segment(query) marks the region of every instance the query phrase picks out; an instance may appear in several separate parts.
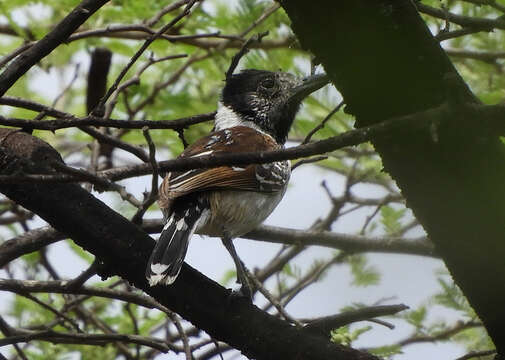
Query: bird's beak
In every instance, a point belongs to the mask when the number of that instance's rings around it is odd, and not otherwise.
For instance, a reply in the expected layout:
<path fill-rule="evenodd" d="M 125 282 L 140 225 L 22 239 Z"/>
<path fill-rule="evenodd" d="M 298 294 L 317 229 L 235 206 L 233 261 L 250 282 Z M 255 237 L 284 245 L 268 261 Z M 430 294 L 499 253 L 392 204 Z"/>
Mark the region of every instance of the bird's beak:
<path fill-rule="evenodd" d="M 293 88 L 290 95 L 289 101 L 301 102 L 302 100 L 313 92 L 319 89 L 329 83 L 329 77 L 325 74 L 318 74 L 307 77 L 303 79 L 301 84 Z"/>

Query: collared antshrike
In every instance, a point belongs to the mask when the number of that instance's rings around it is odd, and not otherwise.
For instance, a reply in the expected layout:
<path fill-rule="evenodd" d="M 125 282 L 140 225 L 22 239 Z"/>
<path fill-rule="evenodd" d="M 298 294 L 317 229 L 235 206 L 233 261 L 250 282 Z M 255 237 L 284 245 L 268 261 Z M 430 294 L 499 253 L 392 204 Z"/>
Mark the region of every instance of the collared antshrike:
<path fill-rule="evenodd" d="M 150 258 L 146 274 L 151 286 L 158 284 L 170 284 L 174 282 L 180 271 L 188 246 L 189 241 L 194 232 L 220 237 L 233 258 L 237 269 L 237 277 L 242 285 L 244 295 L 251 295 L 243 266 L 234 249 L 232 239 L 251 231 L 267 218 L 284 195 L 291 172 L 288 160 L 270 163 L 241 166 L 223 166 L 207 169 L 196 169 L 180 172 L 176 171 L 168 173 L 160 186 L 159 201 L 166 223 Z M 301 80 L 288 73 L 257 70 L 245 70 L 228 78 L 224 87 L 215 120 L 215 128 L 213 132 L 192 144 L 181 154 L 179 158 L 203 156 L 213 154 L 267 151 L 282 148 L 302 100 L 308 95 L 328 83 L 324 75 L 315 75 Z"/>

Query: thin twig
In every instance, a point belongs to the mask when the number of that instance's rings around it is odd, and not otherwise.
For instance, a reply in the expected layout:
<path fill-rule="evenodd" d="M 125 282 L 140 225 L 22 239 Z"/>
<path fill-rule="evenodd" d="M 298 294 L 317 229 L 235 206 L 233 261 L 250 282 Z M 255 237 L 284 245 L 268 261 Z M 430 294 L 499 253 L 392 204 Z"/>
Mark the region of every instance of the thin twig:
<path fill-rule="evenodd" d="M 56 96 L 51 105 L 52 108 L 56 107 L 59 101 L 73 85 L 78 78 L 79 75 L 80 63 L 77 63 L 75 66 L 74 74 L 72 78 L 69 82 L 57 96 Z"/>
<path fill-rule="evenodd" d="M 116 192 L 120 195 L 122 199 L 127 201 L 136 207 L 140 207 L 142 204 L 135 196 L 127 192 L 125 187 L 117 184 L 111 181 L 99 176 L 93 174 L 87 171 L 81 169 L 77 169 L 67 166 L 62 163 L 54 161 L 51 164 L 55 169 L 67 174 L 79 177 L 80 179 L 90 183 L 96 186 L 99 191 L 104 191 L 111 190 Z"/>
<path fill-rule="evenodd" d="M 158 196 L 158 182 L 159 172 L 155 157 L 156 153 L 156 148 L 154 143 L 150 135 L 147 126 L 143 130 L 143 134 L 145 138 L 149 148 L 149 161 L 152 167 L 153 174 L 152 175 L 151 186 L 151 190 L 148 197 L 144 200 L 142 204 L 139 208 L 136 213 L 132 218 L 131 222 L 138 224 L 142 223 L 142 218 L 145 213 L 149 207 L 155 202 Z"/>
<path fill-rule="evenodd" d="M 130 318 L 133 327 L 133 331 L 135 335 L 139 335 L 139 329 L 137 319 L 131 308 L 131 307 L 130 303 L 125 303 L 123 307 Z M 136 343 L 136 359 L 139 359 L 140 353 L 140 345 Z"/>
<path fill-rule="evenodd" d="M 280 7 L 280 3 L 276 2 L 266 9 L 260 17 L 254 21 L 253 22 L 252 24 L 239 34 L 239 37 L 242 38 L 244 37 L 250 32 L 264 21 L 271 15 L 277 11 Z"/>
<path fill-rule="evenodd" d="M 99 131 L 92 127 L 88 126 L 79 127 L 80 130 L 86 133 L 91 136 L 95 139 L 101 144 L 107 144 L 112 146 L 123 150 L 130 153 L 146 163 L 148 160 L 148 156 L 143 149 L 139 147 L 120 140 L 116 137 L 111 136 L 103 132 Z"/>
<path fill-rule="evenodd" d="M 189 57 L 185 63 L 170 75 L 168 79 L 157 83 L 153 87 L 153 89 L 150 94 L 133 109 L 133 112 L 137 113 L 147 105 L 155 101 L 156 97 L 160 91 L 164 89 L 168 86 L 175 83 L 185 72 L 191 65 L 195 63 L 203 60 L 209 58 L 212 54 L 208 52 L 203 54 L 199 52 L 195 52 Z"/>
<path fill-rule="evenodd" d="M 246 269 L 246 273 L 249 278 L 253 281 L 254 285 L 259 292 L 267 299 L 287 321 L 291 323 L 300 328 L 302 327 L 302 324 L 297 320 L 288 314 L 281 303 L 275 299 L 273 295 L 266 289 L 256 276 Z"/>
<path fill-rule="evenodd" d="M 0 340 L 0 346 L 3 346 L 23 342 L 28 342 L 34 340 L 38 340 L 47 341 L 52 343 L 102 345 L 111 342 L 123 342 L 143 345 L 151 347 L 165 353 L 171 350 L 179 350 L 178 348 L 165 342 L 155 338 L 134 335 L 122 334 L 93 334 L 71 333 L 64 333 L 51 330 L 33 331 L 22 329 L 15 329 L 14 335 L 1 339 Z"/>
<path fill-rule="evenodd" d="M 188 3 L 190 1 L 188 0 L 180 0 L 172 3 L 166 6 L 151 18 L 145 21 L 145 24 L 150 27 L 154 26 L 162 17 L 168 13 L 173 11 Z"/>
<path fill-rule="evenodd" d="M 181 13 L 155 33 L 148 38 L 141 47 L 131 58 L 129 62 L 122 70 L 114 82 L 105 95 L 100 101 L 97 108 L 103 107 L 105 103 L 109 98 L 117 89 L 121 81 L 126 74 L 136 61 L 149 46 L 153 42 L 164 33 L 178 23 L 183 18 L 190 14 L 190 8 L 199 0 L 191 0 L 186 6 L 184 10 Z"/>
<path fill-rule="evenodd" d="M 339 111 L 341 107 L 345 104 L 343 99 L 342 101 L 322 120 L 322 122 L 309 132 L 306 137 L 302 143 L 303 144 L 307 144 L 315 133 L 323 128 L 328 120 L 337 112 Z"/>
<path fill-rule="evenodd" d="M 55 309 L 49 305 L 45 303 L 36 297 L 28 293 L 18 292 L 17 294 L 22 296 L 32 301 L 49 311 L 56 315 L 56 316 L 61 318 L 65 321 L 69 323 L 77 332 L 82 333 L 83 333 L 79 326 L 74 320 L 70 318 L 62 312 L 59 311 Z"/>
<path fill-rule="evenodd" d="M 333 258 L 325 262 L 319 264 L 312 269 L 295 284 L 290 288 L 283 291 L 279 296 L 282 300 L 282 305 L 285 306 L 290 302 L 300 293 L 308 287 L 319 280 L 328 270 L 331 266 L 342 263 L 348 256 L 349 254 L 345 252 L 341 252 L 333 257 Z"/>
<path fill-rule="evenodd" d="M 25 51 L 31 47 L 36 43 L 34 42 L 30 42 L 22 45 L 11 52 L 12 53 L 7 54 L 0 59 L 0 69 L 7 65 L 9 62 Z"/>
<path fill-rule="evenodd" d="M 184 58 L 188 56 L 187 54 L 180 54 L 176 55 L 171 55 L 156 59 L 151 56 L 147 62 L 141 66 L 137 72 L 131 78 L 119 85 L 116 91 L 114 91 L 107 107 L 107 114 L 104 115 L 107 120 L 110 116 L 110 113 L 115 106 L 117 99 L 119 95 L 127 90 L 131 86 L 140 83 L 140 79 L 142 74 L 151 66 L 157 63 L 169 60 Z"/>
<path fill-rule="evenodd" d="M 12 332 L 12 327 L 4 320 L 2 316 L 0 316 L 0 330 L 5 337 L 11 336 Z M 18 344 L 13 344 L 14 347 L 16 351 L 22 360 L 28 360 L 27 356 L 25 355 L 23 351 L 19 346 Z M 7 360 L 4 356 L 4 358 L 0 360 Z"/>
<path fill-rule="evenodd" d="M 307 164 L 313 163 L 321 161 L 328 159 L 328 156 L 316 156 L 309 158 L 300 160 L 295 163 L 291 168 L 292 171 L 302 165 Z"/>
<path fill-rule="evenodd" d="M 68 288 L 69 281 L 28 281 L 20 280 L 0 279 L 0 290 L 4 291 L 8 291 L 21 294 L 26 293 L 56 293 L 65 294 L 84 295 L 75 299 L 76 302 L 82 302 L 82 300 L 94 296 L 118 300 L 133 303 L 151 309 L 157 309 L 167 314 L 173 314 L 170 310 L 160 304 L 150 297 L 144 295 L 101 287 L 83 286 L 76 288 Z"/>
<path fill-rule="evenodd" d="M 368 320 L 369 321 L 373 320 L 373 318 L 381 316 L 388 316 L 396 314 L 409 308 L 409 307 L 403 304 L 396 305 L 387 305 L 367 307 L 359 309 L 344 312 L 336 315 L 328 316 L 316 319 L 301 319 L 300 321 L 307 323 L 305 329 L 326 335 L 333 329 L 341 327 L 355 322 Z"/>
<path fill-rule="evenodd" d="M 483 327 L 482 323 L 475 321 L 471 320 L 466 322 L 459 321 L 454 325 L 438 332 L 432 335 L 417 334 L 417 333 L 398 342 L 397 341 L 397 345 L 402 346 L 421 343 L 434 343 L 434 342 L 446 340 L 459 333 L 468 329 L 472 328 Z"/>
<path fill-rule="evenodd" d="M 366 321 L 375 323 L 381 325 L 390 329 L 391 330 L 393 330 L 395 327 L 395 325 L 389 322 L 383 320 L 375 319 L 367 319 Z"/>
<path fill-rule="evenodd" d="M 473 351 L 468 353 L 463 356 L 459 357 L 456 359 L 454 360 L 466 360 L 478 357 L 480 358 L 480 357 L 492 355 L 497 353 L 497 351 L 495 350 L 483 350 L 481 351 Z"/>
<path fill-rule="evenodd" d="M 169 317 L 174 324 L 179 334 L 182 341 L 185 354 L 186 358 L 186 360 L 192 360 L 193 358 L 192 354 L 192 350 L 189 343 L 188 337 L 183 327 L 176 314 L 171 314 L 173 315 L 169 315 Z"/>
<path fill-rule="evenodd" d="M 9 119 L 0 116 L 0 125 L 23 127 L 29 127 L 35 129 L 47 130 L 54 131 L 60 129 L 73 127 L 92 126 L 100 126 L 127 129 L 141 129 L 146 126 L 150 129 L 178 129 L 185 128 L 203 122 L 213 120 L 216 112 L 207 113 L 171 120 L 139 120 L 133 121 L 113 119 L 104 120 L 102 118 L 91 115 L 81 118 L 76 117 L 73 115 L 33 101 L 25 99 L 9 96 L 0 97 L 0 105 L 6 105 L 30 110 L 40 112 L 44 112 L 49 116 L 59 118 L 56 120 L 47 120 L 42 122 L 32 121 L 24 119 Z"/>
<path fill-rule="evenodd" d="M 242 46 L 238 53 L 233 56 L 232 60 L 228 69 L 226 73 L 226 80 L 230 79 L 240 60 L 240 59 L 248 53 L 250 45 L 254 43 L 258 43 L 261 42 L 262 38 L 263 38 L 268 35 L 268 30 L 267 32 L 261 33 L 258 34 L 249 38 Z"/>
<path fill-rule="evenodd" d="M 66 287 L 71 290 L 77 289 L 81 287 L 86 281 L 96 274 L 96 271 L 98 263 L 96 259 L 95 259 L 91 265 L 77 277 L 67 282 Z"/>

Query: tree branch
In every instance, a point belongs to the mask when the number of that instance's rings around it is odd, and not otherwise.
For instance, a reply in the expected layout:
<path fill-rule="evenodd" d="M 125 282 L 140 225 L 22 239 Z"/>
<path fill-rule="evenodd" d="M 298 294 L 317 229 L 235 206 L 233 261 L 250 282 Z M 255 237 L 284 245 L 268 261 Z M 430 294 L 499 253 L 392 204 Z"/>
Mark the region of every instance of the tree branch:
<path fill-rule="evenodd" d="M 105 205 L 79 186 L 72 184 L 0 184 L 0 191 L 19 204 L 33 211 L 60 231 L 67 234 L 79 245 L 93 254 L 106 265 L 110 275 L 118 275 L 155 298 L 158 302 L 181 315 L 216 339 L 225 341 L 248 356 L 263 360 L 304 358 L 308 360 L 345 359 L 378 359 L 374 356 L 334 344 L 307 331 L 296 329 L 287 323 L 261 311 L 246 300 L 230 301 L 230 292 L 188 266 L 184 266 L 177 281 L 170 287 L 160 286 L 150 287 L 143 275 L 155 242 L 140 229 Z M 57 160 L 60 156 L 45 143 L 27 134 L 0 129 L 0 165 L 0 174 L 9 175 L 16 171 L 31 172 L 35 166 L 49 172 L 48 162 Z M 9 135 L 9 141 L 4 140 Z"/>
<path fill-rule="evenodd" d="M 460 357 L 454 360 L 468 360 L 474 358 L 480 358 L 484 356 L 488 356 L 491 355 L 496 354 L 496 350 L 485 350 L 481 351 L 473 351 Z"/>
<path fill-rule="evenodd" d="M 431 335 L 415 334 L 398 342 L 397 345 L 403 346 L 421 343 L 430 342 L 434 342 L 447 340 L 453 336 L 463 331 L 471 328 L 482 327 L 482 323 L 475 321 L 470 321 L 466 322 L 460 321 L 454 325 L 436 333 L 436 334 Z"/>
<path fill-rule="evenodd" d="M 439 257 L 430 241 L 425 238 L 409 239 L 391 237 L 377 238 L 322 231 L 292 229 L 263 225 L 241 237 L 241 238 L 289 245 L 322 246 L 354 253 L 371 252 L 387 253 Z M 45 227 L 34 229 L 0 244 L 0 267 L 21 256 L 37 250 L 52 243 L 65 239 L 67 236 L 50 227 Z M 142 229 L 148 233 L 160 233 L 163 226 L 161 219 L 156 220 L 143 220 Z"/>
<path fill-rule="evenodd" d="M 306 322 L 305 328 L 318 333 L 328 336 L 331 330 L 359 321 L 369 320 L 381 316 L 393 315 L 409 308 L 403 304 L 398 305 L 387 305 L 367 307 L 360 309 L 343 312 L 339 314 L 320 318 L 312 320 L 308 319 L 302 320 L 299 321 Z"/>
<path fill-rule="evenodd" d="M 167 344 L 164 340 L 154 338 L 135 335 L 119 334 L 96 334 L 68 333 L 58 332 L 51 330 L 34 331 L 10 327 L 13 334 L 0 340 L 0 346 L 25 342 L 29 342 L 35 340 L 41 340 L 53 343 L 99 345 L 103 345 L 110 342 L 121 342 L 132 343 L 151 347 L 165 353 L 171 350 L 181 351 L 180 349 L 172 345 Z"/>
<path fill-rule="evenodd" d="M 7 90 L 23 75 L 33 66 L 63 42 L 81 25 L 92 15 L 110 0 L 84 0 L 75 8 L 61 21 L 55 27 L 52 31 L 30 48 L 24 52 L 21 56 L 9 65 L 0 76 L 0 97 L 4 95 Z"/>
<path fill-rule="evenodd" d="M 412 239 L 396 238 L 392 237 L 376 238 L 325 231 L 301 230 L 289 229 L 264 225 L 259 228 L 243 236 L 245 238 L 289 245 L 316 246 L 323 246 L 344 251 L 353 253 L 358 252 L 380 252 L 417 255 L 433 257 L 439 257 L 436 252 L 432 244 L 425 238 Z"/>
<path fill-rule="evenodd" d="M 65 235 L 55 230 L 54 228 L 48 226 L 45 227 L 29 231 L 25 233 L 0 244 L 0 268 L 4 267 L 9 262 L 21 256 L 37 250 L 54 242 L 65 239 Z"/>
<path fill-rule="evenodd" d="M 99 287 L 84 286 L 76 287 L 70 286 L 71 281 L 29 281 L 5 279 L 0 279 L 0 290 L 21 294 L 26 293 L 47 293 L 70 294 L 94 296 L 119 300 L 139 305 L 151 309 L 157 309 L 168 314 L 173 315 L 168 309 L 149 297 L 134 293 Z"/>
<path fill-rule="evenodd" d="M 457 24 L 463 27 L 476 28 L 482 29 L 487 31 L 491 31 L 496 28 L 497 29 L 505 29 L 505 21 L 501 17 L 494 19 L 483 18 L 479 18 L 455 14 L 423 4 L 417 1 L 416 6 L 420 12 L 431 16 Z"/>
<path fill-rule="evenodd" d="M 144 127 L 151 129 L 174 129 L 172 130 L 182 129 L 201 122 L 213 120 L 216 112 L 212 112 L 189 117 L 171 120 L 160 120 L 156 121 L 144 120 L 126 121 L 128 120 L 104 119 L 91 115 L 81 118 L 76 118 L 72 116 L 71 118 L 62 118 L 54 120 L 44 120 L 44 121 L 20 119 L 6 118 L 0 115 L 0 125 L 25 128 L 54 131 L 67 128 L 75 127 L 80 128 L 86 126 L 97 126 L 127 129 L 141 129 Z"/>

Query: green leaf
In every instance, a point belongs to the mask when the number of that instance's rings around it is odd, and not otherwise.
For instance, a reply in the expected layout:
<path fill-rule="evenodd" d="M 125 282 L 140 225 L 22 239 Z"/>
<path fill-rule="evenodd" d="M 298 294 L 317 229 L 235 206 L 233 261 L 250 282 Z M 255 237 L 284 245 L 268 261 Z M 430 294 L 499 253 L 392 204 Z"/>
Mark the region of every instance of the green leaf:
<path fill-rule="evenodd" d="M 291 264 L 287 263 L 286 264 L 283 268 L 283 273 L 288 276 L 290 277 L 294 277 L 295 276 L 292 270 Z"/>
<path fill-rule="evenodd" d="M 386 205 L 381 207 L 380 214 L 381 212 L 381 221 L 384 228 L 387 234 L 392 234 L 396 233 L 400 231 L 402 226 L 401 221 L 405 214 L 406 210 L 405 208 L 396 209 L 390 205 Z"/>
<path fill-rule="evenodd" d="M 353 276 L 352 285 L 362 287 L 374 285 L 378 284 L 380 280 L 380 274 L 375 267 L 369 265 L 365 256 L 363 255 L 354 255 L 349 257 L 347 261 L 351 267 L 351 272 Z"/>
<path fill-rule="evenodd" d="M 379 357 L 380 358 L 389 358 L 393 356 L 394 355 L 401 354 L 403 353 L 402 348 L 400 345 L 387 345 L 378 347 L 368 349 L 368 352 Z"/>
<path fill-rule="evenodd" d="M 403 316 L 406 321 L 415 327 L 417 331 L 421 331 L 425 326 L 424 325 L 427 315 L 427 308 L 424 306 L 420 306 L 419 308 L 415 309 L 406 312 L 405 311 Z"/>
<path fill-rule="evenodd" d="M 330 341 L 334 342 L 334 343 L 346 346 L 350 346 L 351 342 L 352 342 L 350 330 L 349 326 L 344 326 L 337 329 L 332 330 L 330 333 Z"/>
<path fill-rule="evenodd" d="M 454 282 L 447 280 L 440 276 L 437 280 L 442 289 L 441 291 L 433 296 L 433 301 L 437 304 L 459 311 L 467 315 L 468 317 L 472 318 L 476 315 L 473 310 L 468 303 L 466 298 L 461 291 Z"/>
<path fill-rule="evenodd" d="M 236 271 L 235 269 L 231 269 L 226 271 L 219 282 L 221 285 L 226 286 L 230 284 L 232 280 L 235 280 L 236 278 Z"/>
<path fill-rule="evenodd" d="M 351 346 L 352 342 L 356 340 L 363 334 L 371 330 L 373 328 L 370 326 L 360 327 L 352 331 L 351 331 L 349 326 L 344 326 L 337 329 L 332 330 L 330 333 L 330 339 L 332 342 L 346 346 Z"/>

